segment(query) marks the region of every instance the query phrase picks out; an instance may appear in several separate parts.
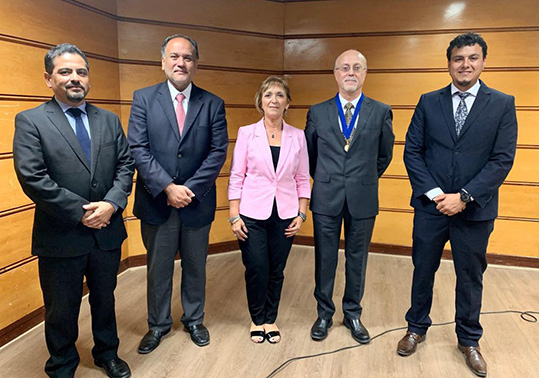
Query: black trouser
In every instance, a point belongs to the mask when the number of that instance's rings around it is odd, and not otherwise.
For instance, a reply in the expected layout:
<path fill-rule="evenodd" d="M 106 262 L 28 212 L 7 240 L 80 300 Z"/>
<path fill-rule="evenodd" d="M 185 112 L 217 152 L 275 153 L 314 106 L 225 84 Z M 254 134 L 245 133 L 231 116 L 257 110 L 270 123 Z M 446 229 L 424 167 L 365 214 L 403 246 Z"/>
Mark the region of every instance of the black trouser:
<path fill-rule="evenodd" d="M 293 219 L 280 220 L 275 203 L 271 216 L 265 220 L 257 220 L 245 216 L 241 216 L 248 230 L 248 238 L 244 241 L 239 241 L 240 248 L 242 253 L 242 260 L 246 269 L 245 275 L 248 306 L 253 323 L 259 325 L 275 323 L 284 279 L 284 271 L 286 263 L 293 241 L 293 237 L 286 238 L 284 234 Z"/>
<path fill-rule="evenodd" d="M 414 267 L 411 301 L 411 306 L 406 315 L 409 331 L 424 335 L 432 323 L 429 315 L 433 299 L 433 290 L 435 274 L 439 267 L 444 245 L 450 240 L 454 266 L 457 279 L 456 288 L 456 331 L 459 343 L 465 346 L 477 346 L 482 334 L 482 328 L 479 321 L 482 299 L 482 284 L 483 274 L 487 267 L 486 252 L 489 237 L 493 229 L 494 220 L 480 221 L 469 221 L 462 219 L 460 214 L 449 217 L 441 214 L 436 215 L 416 210 L 414 218 L 413 243 L 412 256 Z"/>
<path fill-rule="evenodd" d="M 105 251 L 95 249 L 88 254 L 80 256 L 67 258 L 63 257 L 39 257 L 39 276 L 44 299 L 45 313 L 45 337 L 50 356 L 45 366 L 45 372 L 51 377 L 73 377 L 80 360 L 75 344 L 78 337 L 78 320 L 83 290 L 83 280 L 85 275 L 89 293 L 89 299 L 91 314 L 94 345 L 92 353 L 95 362 L 107 362 L 117 357 L 119 342 L 116 325 L 114 291 L 116 287 L 118 271 L 121 253 L 120 249 Z"/>
<path fill-rule="evenodd" d="M 364 293 L 366 271 L 369 248 L 376 217 L 366 218 L 353 218 L 345 201 L 342 213 L 336 216 L 330 216 L 313 213 L 315 249 L 315 290 L 314 295 L 317 301 L 317 308 L 318 316 L 323 319 L 331 319 L 335 311 L 335 306 L 332 298 L 334 289 L 335 276 L 338 260 L 338 253 L 342 224 L 344 220 L 345 252 L 345 289 L 342 304 L 343 314 L 350 319 L 359 319 L 362 313 L 361 300 Z"/>

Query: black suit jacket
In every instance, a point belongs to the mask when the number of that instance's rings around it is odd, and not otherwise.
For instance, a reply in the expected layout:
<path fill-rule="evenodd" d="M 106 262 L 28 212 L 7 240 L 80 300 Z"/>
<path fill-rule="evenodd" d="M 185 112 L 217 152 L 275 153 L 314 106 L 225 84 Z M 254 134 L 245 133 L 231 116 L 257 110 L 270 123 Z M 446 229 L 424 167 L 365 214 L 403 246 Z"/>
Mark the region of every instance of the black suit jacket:
<path fill-rule="evenodd" d="M 463 188 L 471 194 L 474 199 L 461 214 L 464 219 L 477 221 L 495 219 L 498 212 L 498 190 L 511 169 L 515 155 L 517 139 L 517 124 L 514 97 L 489 88 L 482 81 L 477 96 L 459 136 L 456 135 L 450 85 L 439 90 L 422 95 L 417 106 L 407 133 L 404 155 L 404 160 L 413 190 L 411 205 L 415 209 L 435 214 L 440 214 L 436 209 L 436 204 L 428 199 L 425 193 L 439 186 L 445 193 L 457 193 Z"/>
<path fill-rule="evenodd" d="M 78 140 L 61 108 L 54 99 L 35 108 L 17 114 L 15 121 L 15 133 L 13 143 L 14 160 L 16 173 L 23 190 L 36 205 L 33 230 L 32 251 L 34 255 L 57 257 L 70 257 L 86 254 L 97 246 L 102 250 L 118 249 L 127 236 L 122 217 L 122 209 L 127 205 L 127 198 L 131 191 L 134 168 L 134 162 L 130 155 L 129 148 L 118 117 L 110 112 L 96 107 L 88 103 L 86 109 L 88 116 L 91 136 L 92 160 L 90 166 Z M 111 218 L 110 225 L 100 230 L 85 227 L 80 221 L 85 212 L 82 206 L 87 203 L 105 200 L 113 202 L 120 207 Z"/>
<path fill-rule="evenodd" d="M 344 151 L 345 142 L 338 121 L 338 109 L 334 98 L 313 106 L 309 109 L 305 132 L 309 154 L 310 166 L 310 173 L 314 180 L 310 204 L 311 212 L 332 216 L 340 214 L 346 200 L 351 215 L 355 218 L 368 218 L 378 215 L 378 180 L 390 164 L 392 157 L 394 137 L 392 129 L 392 112 L 390 106 L 365 96 L 359 115 L 359 120 L 348 152 Z"/>
<path fill-rule="evenodd" d="M 225 161 L 228 144 L 227 126 L 223 101 L 217 96 L 197 87 L 193 84 L 182 137 L 180 137 L 173 104 L 166 80 L 156 85 L 141 89 L 134 92 L 128 131 L 128 139 L 138 172 L 135 194 L 134 214 L 144 222 L 157 225 L 164 223 L 170 215 L 171 207 L 167 205 L 167 197 L 163 190 L 171 182 L 187 186 L 196 196 L 188 206 L 179 210 L 181 219 L 187 226 L 200 227 L 210 224 L 214 220 L 216 205 L 216 192 L 215 181 Z"/>

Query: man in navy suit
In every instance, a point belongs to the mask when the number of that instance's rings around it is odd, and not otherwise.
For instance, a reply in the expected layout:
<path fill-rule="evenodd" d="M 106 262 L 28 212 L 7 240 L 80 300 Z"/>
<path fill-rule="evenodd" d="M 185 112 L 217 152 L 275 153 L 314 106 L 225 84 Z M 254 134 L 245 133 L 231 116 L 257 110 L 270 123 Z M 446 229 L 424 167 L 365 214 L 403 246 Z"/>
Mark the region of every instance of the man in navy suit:
<path fill-rule="evenodd" d="M 468 32 L 453 39 L 447 49 L 448 69 L 453 82 L 445 88 L 422 95 L 414 113 L 406 138 L 404 160 L 413 190 L 411 205 L 415 209 L 412 256 L 414 265 L 411 306 L 406 315 L 408 331 L 398 344 L 397 353 L 405 357 L 415 352 L 418 343 L 422 342 L 431 323 L 429 315 L 432 303 L 434 278 L 439 265 L 444 245 L 450 240 L 457 281 L 456 290 L 456 329 L 459 350 L 465 354 L 467 366 L 477 375 L 486 377 L 486 364 L 481 354 L 478 342 L 483 332 L 479 321 L 481 306 L 483 274 L 487 266 L 486 253 L 488 242 L 498 211 L 498 190 L 511 169 L 516 151 L 517 125 L 514 97 L 490 88 L 478 79 L 486 63 L 487 45 L 480 35 Z"/>
<path fill-rule="evenodd" d="M 159 345 L 161 338 L 169 332 L 173 323 L 171 315 L 171 300 L 175 253 L 180 252 L 182 269 L 181 300 L 184 313 L 181 320 L 196 345 L 203 346 L 210 343 L 209 332 L 203 324 L 205 296 L 206 266 L 210 227 L 215 215 L 216 205 L 216 192 L 215 181 L 226 159 L 228 140 L 224 103 L 220 98 L 194 85 L 192 81 L 196 73 L 199 54 L 196 42 L 188 36 L 173 35 L 166 38 L 162 46 L 162 68 L 167 78 L 165 82 L 135 91 L 129 123 L 128 138 L 138 173 L 135 194 L 134 213 L 141 221 L 142 238 L 148 254 L 147 264 L 148 274 L 147 290 L 149 330 L 143 338 L 137 351 L 142 354 L 150 353 Z"/>

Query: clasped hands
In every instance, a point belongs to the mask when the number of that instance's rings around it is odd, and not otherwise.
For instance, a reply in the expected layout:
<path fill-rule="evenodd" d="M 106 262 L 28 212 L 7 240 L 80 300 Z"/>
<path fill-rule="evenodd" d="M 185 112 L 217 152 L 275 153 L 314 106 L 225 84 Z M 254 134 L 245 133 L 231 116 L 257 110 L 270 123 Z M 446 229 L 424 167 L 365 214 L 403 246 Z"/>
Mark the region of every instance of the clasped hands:
<path fill-rule="evenodd" d="M 191 202 L 195 195 L 189 188 L 183 185 L 178 185 L 171 182 L 164 190 L 167 196 L 167 205 L 178 209 L 186 206 Z"/>
<path fill-rule="evenodd" d="M 248 230 L 243 220 L 241 218 L 231 224 L 232 232 L 239 240 L 244 241 L 247 239 Z M 303 219 L 298 216 L 293 219 L 287 229 L 285 229 L 285 237 L 289 238 L 297 234 L 299 231 L 303 223 Z"/>
<path fill-rule="evenodd" d="M 110 219 L 115 210 L 113 205 L 111 203 L 104 201 L 100 201 L 96 202 L 92 202 L 88 204 L 82 206 L 86 211 L 81 220 L 81 222 L 84 226 L 95 229 L 100 229 L 110 224 Z"/>
<path fill-rule="evenodd" d="M 448 216 L 452 216 L 458 213 L 463 211 L 466 207 L 466 203 L 462 202 L 460 197 L 460 193 L 454 193 L 448 194 L 444 193 L 436 196 L 433 200 L 436 204 L 436 209 L 443 214 Z"/>

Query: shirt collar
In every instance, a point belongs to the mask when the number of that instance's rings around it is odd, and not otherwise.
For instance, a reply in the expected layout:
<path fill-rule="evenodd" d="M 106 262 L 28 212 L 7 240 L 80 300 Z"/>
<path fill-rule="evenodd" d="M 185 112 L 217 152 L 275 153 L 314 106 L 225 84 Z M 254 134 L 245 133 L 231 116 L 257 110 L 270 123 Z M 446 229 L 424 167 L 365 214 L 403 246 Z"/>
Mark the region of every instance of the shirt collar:
<path fill-rule="evenodd" d="M 73 108 L 74 108 L 74 107 L 59 100 L 55 97 L 54 98 L 55 100 L 59 105 L 64 113 L 66 113 L 68 109 Z M 77 108 L 81 110 L 85 115 L 86 113 L 86 102 L 84 101 L 80 106 L 76 107 Z"/>
<path fill-rule="evenodd" d="M 192 89 L 192 83 L 188 83 L 190 84 L 181 92 L 176 89 L 171 83 L 168 79 L 167 84 L 171 95 L 172 101 L 176 100 L 176 98 L 179 93 L 183 93 L 187 102 L 189 102 L 190 96 Z"/>
<path fill-rule="evenodd" d="M 477 97 L 477 95 L 481 84 L 479 79 L 471 88 L 464 92 L 470 93 L 472 96 Z M 451 85 L 451 92 L 452 96 L 462 92 L 462 91 L 457 88 L 452 82 Z"/>
<path fill-rule="evenodd" d="M 354 106 L 354 110 L 356 108 L 359 101 L 363 94 L 362 94 L 353 100 L 351 101 L 346 100 L 339 92 L 339 99 L 344 110 L 344 106 L 348 103 L 350 102 Z"/>

